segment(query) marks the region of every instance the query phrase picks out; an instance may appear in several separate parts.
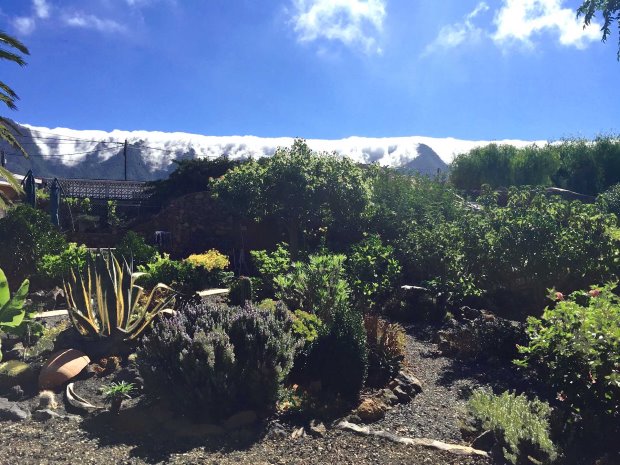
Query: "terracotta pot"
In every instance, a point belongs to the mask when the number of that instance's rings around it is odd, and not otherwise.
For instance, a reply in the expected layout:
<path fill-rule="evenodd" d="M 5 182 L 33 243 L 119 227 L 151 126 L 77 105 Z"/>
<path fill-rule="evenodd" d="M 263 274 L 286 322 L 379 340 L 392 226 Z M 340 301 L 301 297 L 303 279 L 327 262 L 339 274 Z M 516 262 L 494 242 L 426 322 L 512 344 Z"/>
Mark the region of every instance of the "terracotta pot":
<path fill-rule="evenodd" d="M 78 350 L 72 349 L 67 349 L 55 353 L 49 358 L 42 368 L 39 377 L 39 389 L 52 389 L 61 385 L 78 375 L 90 362 L 90 358 Z"/>

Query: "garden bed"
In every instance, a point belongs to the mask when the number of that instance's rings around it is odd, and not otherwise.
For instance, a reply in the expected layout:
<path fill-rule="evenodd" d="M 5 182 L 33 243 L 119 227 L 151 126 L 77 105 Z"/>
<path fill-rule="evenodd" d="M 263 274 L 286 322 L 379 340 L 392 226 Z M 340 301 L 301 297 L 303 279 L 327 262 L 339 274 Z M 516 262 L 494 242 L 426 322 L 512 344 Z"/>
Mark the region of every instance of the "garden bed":
<path fill-rule="evenodd" d="M 214 435 L 208 434 L 208 429 L 174 417 L 156 406 L 141 406 L 129 404 L 118 418 L 110 417 L 107 412 L 92 414 L 80 420 L 52 419 L 42 423 L 31 419 L 19 423 L 4 422 L 0 433 L 0 463 L 38 464 L 43 463 L 120 463 L 134 464 L 179 463 L 374 463 L 485 464 L 490 462 L 486 458 L 463 456 L 416 446 L 399 444 L 377 437 L 361 436 L 327 426 L 325 437 L 315 437 L 306 433 L 293 439 L 300 426 L 271 419 L 259 426 L 242 428 Z M 452 443 L 463 443 L 458 426 L 464 399 L 463 393 L 484 383 L 474 375 L 454 372 L 452 360 L 438 354 L 435 344 L 411 334 L 407 336 L 407 362 L 422 382 L 423 390 L 411 403 L 398 405 L 389 410 L 383 420 L 370 425 L 372 429 L 383 430 L 402 436 L 436 439 Z M 96 377 L 75 384 L 82 393 L 94 394 L 101 380 Z M 92 390 L 79 384 L 91 384 Z M 140 421 L 150 417 L 150 422 Z"/>

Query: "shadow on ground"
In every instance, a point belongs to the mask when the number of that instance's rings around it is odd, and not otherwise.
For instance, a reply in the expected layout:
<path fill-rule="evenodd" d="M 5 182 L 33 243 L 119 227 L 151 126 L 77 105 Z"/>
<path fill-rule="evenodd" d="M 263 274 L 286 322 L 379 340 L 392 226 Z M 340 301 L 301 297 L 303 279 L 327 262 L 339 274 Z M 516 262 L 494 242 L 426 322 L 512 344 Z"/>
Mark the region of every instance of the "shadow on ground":
<path fill-rule="evenodd" d="M 223 453 L 248 449 L 265 436 L 266 428 L 262 423 L 230 431 L 213 424 L 195 423 L 185 417 L 175 415 L 169 410 L 159 405 L 139 404 L 133 407 L 122 410 L 119 415 L 112 415 L 107 412 L 100 413 L 84 420 L 81 426 L 89 438 L 95 440 L 100 447 L 122 445 L 132 447 L 131 456 L 153 464 L 168 461 L 172 455 L 182 454 L 197 448 L 201 448 L 209 452 L 219 452 Z"/>

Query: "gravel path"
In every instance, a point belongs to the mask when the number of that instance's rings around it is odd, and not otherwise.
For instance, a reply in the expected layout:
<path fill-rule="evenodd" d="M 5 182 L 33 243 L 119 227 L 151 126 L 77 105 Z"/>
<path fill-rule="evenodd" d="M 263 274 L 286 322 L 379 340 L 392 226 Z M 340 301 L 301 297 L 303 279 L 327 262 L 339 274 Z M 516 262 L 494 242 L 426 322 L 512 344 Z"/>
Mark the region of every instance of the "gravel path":
<path fill-rule="evenodd" d="M 224 438 L 194 439 L 175 439 L 155 433 L 138 436 L 121 432 L 100 421 L 97 427 L 87 421 L 54 420 L 43 423 L 28 420 L 22 423 L 0 422 L 0 465 L 87 464 L 360 464 L 422 464 L 489 465 L 490 460 L 478 457 L 466 457 L 424 448 L 396 444 L 380 438 L 358 436 L 350 432 L 329 429 L 325 437 L 315 438 L 308 436 L 292 439 L 293 427 L 268 428 L 266 433 L 237 432 Z M 462 444 L 459 428 L 459 413 L 464 404 L 463 394 L 482 383 L 473 375 L 454 372 L 455 363 L 437 353 L 435 345 L 415 336 L 409 336 L 407 350 L 407 363 L 422 383 L 423 391 L 410 404 L 397 406 L 389 411 L 384 419 L 370 426 L 374 429 L 382 429 L 407 437 L 424 437 Z"/>

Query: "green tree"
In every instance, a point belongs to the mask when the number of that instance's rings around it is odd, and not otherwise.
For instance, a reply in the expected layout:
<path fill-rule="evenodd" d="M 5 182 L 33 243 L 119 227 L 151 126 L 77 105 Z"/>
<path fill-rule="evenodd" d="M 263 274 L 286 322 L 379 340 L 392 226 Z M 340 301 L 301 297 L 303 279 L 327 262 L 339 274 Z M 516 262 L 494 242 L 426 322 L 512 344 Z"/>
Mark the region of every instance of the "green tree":
<path fill-rule="evenodd" d="M 599 11 L 603 17 L 604 22 L 601 29 L 602 33 L 602 41 L 605 42 L 611 33 L 611 27 L 614 22 L 617 22 L 620 28 L 620 0 L 584 0 L 582 4 L 577 11 L 577 16 L 579 17 L 583 16 L 584 20 L 584 26 L 588 26 Z M 620 40 L 617 58 L 620 62 Z"/>
<path fill-rule="evenodd" d="M 170 200 L 187 194 L 209 190 L 214 180 L 222 176 L 229 170 L 240 164 L 241 162 L 222 156 L 215 159 L 207 159 L 209 158 L 176 160 L 173 161 L 177 166 L 167 179 L 154 181 L 149 184 L 152 199 L 162 205 Z"/>
<path fill-rule="evenodd" d="M 293 258 L 300 247 L 300 239 L 310 243 L 324 236 L 337 243 L 355 240 L 355 236 L 361 234 L 361 218 L 369 204 L 370 192 L 367 179 L 362 168 L 349 159 L 330 154 L 313 152 L 304 140 L 296 140 L 291 148 L 279 148 L 273 156 L 259 161 L 250 161 L 226 173 L 215 185 L 215 192 L 225 205 L 243 216 L 260 220 L 269 219 L 278 221 L 286 232 Z"/>
<path fill-rule="evenodd" d="M 0 59 L 9 61 L 24 67 L 26 63 L 21 55 L 29 55 L 27 47 L 18 40 L 1 31 L 0 32 Z M 13 147 L 20 151 L 27 158 L 27 154 L 16 138 L 13 132 L 18 130 L 10 119 L 0 116 L 0 140 L 4 140 Z M 12 88 L 4 82 L 0 80 L 0 101 L 4 103 L 9 109 L 14 110 L 17 108 L 15 103 L 19 98 Z M 18 183 L 14 178 L 9 171 L 0 166 L 0 176 L 5 178 L 11 185 L 16 190 L 20 191 L 21 189 Z M 4 206 L 4 201 L 0 196 L 0 206 Z"/>

